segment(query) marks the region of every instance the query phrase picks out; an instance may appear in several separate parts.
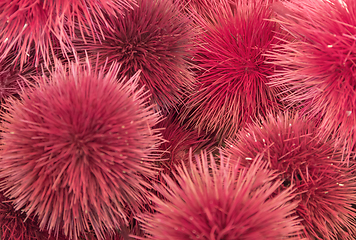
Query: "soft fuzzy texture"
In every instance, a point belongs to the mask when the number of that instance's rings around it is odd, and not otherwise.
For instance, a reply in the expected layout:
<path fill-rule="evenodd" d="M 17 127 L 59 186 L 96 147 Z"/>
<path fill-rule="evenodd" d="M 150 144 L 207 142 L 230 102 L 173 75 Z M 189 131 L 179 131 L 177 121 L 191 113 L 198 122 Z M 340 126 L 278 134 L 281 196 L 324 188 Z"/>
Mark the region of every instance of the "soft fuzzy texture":
<path fill-rule="evenodd" d="M 152 128 L 157 122 L 159 117 L 151 107 L 146 107 L 144 103 L 148 95 L 144 94 L 142 89 L 137 90 L 138 73 L 128 80 L 116 81 L 120 71 L 119 64 L 113 64 L 105 75 L 103 69 L 91 68 L 91 63 L 82 64 L 72 63 L 68 68 L 57 62 L 55 70 L 49 79 L 45 76 L 38 79 L 39 83 L 37 87 L 21 93 L 21 100 L 9 100 L 2 115 L 4 120 L 1 127 L 0 176 L 3 180 L 1 184 L 3 189 L 14 204 L 16 209 L 22 209 L 29 215 L 34 214 L 38 216 L 41 229 L 58 232 L 63 231 L 65 235 L 76 240 L 81 233 L 93 229 L 99 239 L 103 238 L 104 233 L 111 233 L 122 224 L 126 223 L 127 211 L 137 211 L 146 201 L 147 190 L 150 186 L 145 179 L 155 178 L 157 171 L 153 164 L 153 154 L 161 140 L 160 135 Z"/>
<path fill-rule="evenodd" d="M 96 59 L 99 52 L 100 56 L 100 65 L 104 65 L 107 60 L 109 63 L 116 61 L 122 64 L 122 73 L 129 77 L 136 73 L 140 69 L 142 72 L 139 84 L 149 90 L 152 96 L 150 102 L 157 105 L 157 109 L 166 112 L 170 109 L 177 106 L 192 87 L 194 80 L 190 71 L 188 61 L 191 57 L 192 39 L 196 34 L 191 25 L 191 20 L 181 13 L 181 5 L 172 3 L 172 0 L 139 0 L 137 7 L 124 11 L 124 17 L 106 19 L 114 30 L 113 31 L 106 27 L 102 27 L 103 35 L 105 36 L 105 40 L 93 42 L 88 40 L 86 44 L 82 40 L 75 41 L 75 48 L 81 54 L 85 56 L 87 52 L 91 58 Z"/>
<path fill-rule="evenodd" d="M 216 133 L 221 142 L 225 139 L 232 136 L 247 123 L 256 118 L 259 114 L 264 115 L 267 111 L 273 111 L 279 108 L 276 96 L 278 91 L 267 86 L 269 76 L 274 73 L 274 65 L 266 63 L 264 53 L 271 49 L 271 45 L 279 43 L 275 36 L 279 29 L 277 24 L 268 20 L 272 13 L 270 5 L 274 0 L 235 0 L 231 1 L 225 0 L 215 0 L 222 3 L 212 9 L 208 20 L 197 15 L 195 17 L 204 30 L 197 40 L 198 47 L 193 60 L 199 70 L 198 77 L 198 86 L 188 101 L 186 111 L 180 117 L 184 120 L 188 120 L 188 124 L 196 128 L 199 132 L 203 131 Z"/>
<path fill-rule="evenodd" d="M 179 168 L 174 180 L 167 176 L 164 177 L 167 185 L 155 186 L 166 200 L 154 197 L 153 201 L 156 205 L 156 213 L 142 217 L 143 228 L 147 233 L 147 239 L 164 240 L 209 239 L 221 240 L 226 239 L 237 239 L 254 240 L 258 239 L 273 240 L 289 238 L 293 240 L 300 228 L 296 219 L 290 216 L 295 208 L 297 203 L 289 203 L 294 196 L 289 189 L 281 192 L 277 195 L 272 195 L 281 185 L 283 181 L 275 180 L 275 175 L 271 172 L 266 170 L 261 162 L 256 160 L 255 164 L 248 169 L 239 169 L 239 165 L 232 164 L 222 157 L 214 159 L 213 155 L 202 152 L 197 158 L 194 165 L 191 157 L 189 167 L 183 166 Z M 220 167 L 216 166 L 215 160 L 220 161 Z"/>
<path fill-rule="evenodd" d="M 305 227 L 305 232 L 301 236 L 309 239 L 332 240 L 354 240 L 356 236 L 355 210 L 351 207 L 356 200 L 356 179 L 354 175 L 355 167 L 349 167 L 342 163 L 342 147 L 335 148 L 338 144 L 336 140 L 332 140 L 320 137 L 322 129 L 317 128 L 313 122 L 302 120 L 298 116 L 288 113 L 281 114 L 276 118 L 271 115 L 262 123 L 250 125 L 245 129 L 240 131 L 235 140 L 227 143 L 226 154 L 242 157 L 241 165 L 249 166 L 257 155 L 264 153 L 263 161 L 267 163 L 267 167 L 280 173 L 285 186 L 294 185 L 298 195 L 292 201 L 300 201 L 297 208 L 297 215 L 302 219 L 302 223 Z"/>
<path fill-rule="evenodd" d="M 292 107 L 299 107 L 302 115 L 307 116 L 309 120 L 314 119 L 320 120 L 320 126 L 335 136 L 344 138 L 345 149 L 350 154 L 355 151 L 356 137 L 355 129 L 356 123 L 356 99 L 355 84 L 356 70 L 356 0 L 320 0 L 316 1 L 304 0 L 294 0 L 281 2 L 275 9 L 278 15 L 275 21 L 279 22 L 295 39 L 291 41 L 287 41 L 278 47 L 270 54 L 272 61 L 282 68 L 271 80 L 271 85 L 284 88 L 287 95 L 284 100 Z"/>

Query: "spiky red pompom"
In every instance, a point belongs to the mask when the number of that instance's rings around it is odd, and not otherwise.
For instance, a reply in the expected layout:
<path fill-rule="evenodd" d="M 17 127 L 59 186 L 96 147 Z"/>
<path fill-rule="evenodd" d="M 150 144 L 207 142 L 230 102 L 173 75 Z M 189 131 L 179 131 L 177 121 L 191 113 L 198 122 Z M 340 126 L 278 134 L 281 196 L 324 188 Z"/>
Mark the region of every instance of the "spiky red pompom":
<path fill-rule="evenodd" d="M 75 42 L 75 48 L 86 56 L 86 50 L 91 58 L 96 59 L 99 52 L 102 66 L 107 61 L 110 63 L 116 61 L 122 64 L 122 73 L 128 76 L 132 76 L 138 69 L 142 71 L 140 85 L 149 90 L 152 96 L 152 103 L 157 104 L 161 110 L 166 111 L 170 108 L 176 106 L 191 87 L 193 80 L 191 73 L 188 68 L 188 60 L 191 58 L 192 38 L 195 34 L 191 26 L 190 20 L 180 12 L 181 5 L 175 4 L 170 0 L 139 0 L 138 5 L 132 9 L 124 11 L 124 17 L 107 19 L 114 30 L 113 32 L 108 28 L 102 28 L 105 40 L 93 42 L 88 40 L 87 43 L 81 41 Z"/>
<path fill-rule="evenodd" d="M 39 79 L 39 86 L 21 93 L 21 101 L 11 100 L 6 105 L 7 112 L 3 113 L 3 123 L 1 127 L 0 175 L 7 197 L 11 198 L 16 208 L 38 216 L 41 229 L 58 232 L 63 228 L 64 234 L 75 240 L 84 231 L 93 229 L 100 240 L 105 232 L 112 233 L 122 222 L 126 222 L 127 210 L 137 211 L 145 202 L 146 188 L 151 186 L 142 178 L 149 179 L 155 177 L 157 171 L 153 165 L 153 152 L 161 140 L 156 131 L 151 129 L 157 122 L 158 116 L 152 108 L 144 105 L 145 97 L 142 89 L 136 91 L 138 73 L 128 80 L 117 82 L 117 78 L 120 68 L 118 64 L 112 65 L 107 73 L 100 69 L 91 69 L 90 63 L 84 64 L 73 63 L 67 68 L 56 62 L 56 68 L 49 79 L 45 76 Z"/>
<path fill-rule="evenodd" d="M 4 196 L 2 191 L 0 194 L 0 239 L 7 240 L 55 240 L 64 239 L 63 236 L 56 238 L 54 236 L 50 236 L 47 232 L 41 231 L 37 224 L 36 219 L 32 217 L 28 217 L 20 211 L 16 211 L 11 203 L 11 201 Z"/>
<path fill-rule="evenodd" d="M 254 119 L 260 114 L 264 115 L 267 110 L 272 111 L 278 108 L 276 96 L 276 90 L 267 86 L 269 76 L 274 73 L 274 65 L 265 62 L 264 53 L 271 49 L 271 45 L 280 42 L 274 37 L 279 30 L 277 24 L 267 20 L 271 17 L 272 11 L 269 6 L 274 0 L 235 0 L 231 1 L 225 0 L 215 0 L 223 2 L 211 10 L 210 20 L 197 17 L 204 30 L 198 40 L 198 47 L 194 60 L 201 71 L 198 77 L 198 87 L 191 97 L 187 104 L 186 113 L 181 115 L 183 119 L 188 119 L 189 124 L 196 127 L 200 131 L 215 132 L 220 139 L 228 138 L 234 135 L 240 127 Z"/>
<path fill-rule="evenodd" d="M 280 115 L 276 118 L 271 115 L 261 124 L 251 125 L 239 132 L 235 141 L 228 142 L 226 152 L 233 156 L 241 156 L 243 165 L 250 165 L 257 154 L 264 153 L 263 161 L 268 162 L 268 168 L 278 171 L 286 185 L 295 184 L 297 196 L 294 200 L 299 202 L 296 213 L 303 219 L 302 224 L 306 227 L 303 236 L 313 239 L 335 240 L 340 239 L 356 239 L 355 211 L 351 206 L 356 200 L 356 180 L 353 173 L 354 167 L 350 168 L 342 164 L 342 149 L 333 147 L 337 145 L 334 140 L 321 137 L 321 130 L 312 123 L 301 119 L 296 115 L 292 115 L 288 112 L 284 115 Z"/>
<path fill-rule="evenodd" d="M 206 153 L 202 153 L 197 159 L 197 164 L 191 164 L 188 168 L 184 166 L 179 168 L 175 177 L 177 181 L 165 176 L 166 186 L 156 186 L 157 190 L 164 196 L 166 201 L 155 197 L 153 201 L 156 205 L 156 213 L 142 217 L 143 228 L 147 233 L 147 238 L 159 240 L 212 239 L 244 239 L 248 240 L 265 239 L 270 240 L 292 238 L 299 231 L 298 220 L 290 216 L 297 204 L 289 202 L 294 197 L 290 190 L 286 190 L 275 196 L 271 195 L 283 183 L 279 180 L 275 181 L 273 173 L 266 170 L 261 162 L 257 162 L 249 169 L 240 170 L 238 165 L 231 164 L 223 158 L 215 159 L 211 153 L 209 158 Z M 215 160 L 219 160 L 222 164 L 217 168 Z"/>
<path fill-rule="evenodd" d="M 334 133 L 339 130 L 342 136 L 347 136 L 346 146 L 349 153 L 353 150 L 356 144 L 356 135 L 355 131 L 356 119 L 356 94 L 355 90 L 356 84 L 356 37 L 356 0 L 321 0 L 315 1 L 301 0 L 281 2 L 276 10 L 278 14 L 276 21 L 280 22 L 283 26 L 295 39 L 280 46 L 271 53 L 271 59 L 283 69 L 277 72 L 270 84 L 284 88 L 288 95 L 284 98 L 290 105 L 298 106 L 301 110 L 301 114 L 306 116 L 310 119 L 314 118 L 320 120 L 322 128 L 326 129 L 330 133 Z"/>

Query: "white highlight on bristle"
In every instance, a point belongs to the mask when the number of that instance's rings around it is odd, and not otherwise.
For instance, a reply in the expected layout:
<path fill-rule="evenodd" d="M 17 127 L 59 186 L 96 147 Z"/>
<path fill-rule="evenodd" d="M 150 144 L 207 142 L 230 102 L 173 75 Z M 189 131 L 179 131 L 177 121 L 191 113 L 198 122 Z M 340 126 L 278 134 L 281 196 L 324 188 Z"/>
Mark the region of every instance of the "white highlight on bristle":
<path fill-rule="evenodd" d="M 352 112 L 353 111 L 346 111 L 347 116 L 350 116 Z"/>
<path fill-rule="evenodd" d="M 7 37 L 4 41 L 5 44 L 9 39 Z"/>
<path fill-rule="evenodd" d="M 333 45 L 329 45 L 326 47 L 331 48 L 333 47 Z"/>

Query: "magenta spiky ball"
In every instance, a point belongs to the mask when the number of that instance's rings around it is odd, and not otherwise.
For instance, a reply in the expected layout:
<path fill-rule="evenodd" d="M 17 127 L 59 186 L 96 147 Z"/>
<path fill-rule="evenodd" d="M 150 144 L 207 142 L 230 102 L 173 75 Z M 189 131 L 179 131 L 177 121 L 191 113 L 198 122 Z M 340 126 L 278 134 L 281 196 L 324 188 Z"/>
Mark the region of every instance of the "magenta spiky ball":
<path fill-rule="evenodd" d="M 252 124 L 240 131 L 234 140 L 228 142 L 225 151 L 227 155 L 242 157 L 241 165 L 247 166 L 252 163 L 255 156 L 264 153 L 263 161 L 267 163 L 268 168 L 277 171 L 284 182 L 284 186 L 294 185 L 297 195 L 293 201 L 299 201 L 296 214 L 300 217 L 305 228 L 302 238 L 335 240 L 340 239 L 350 240 L 355 239 L 356 233 L 355 211 L 352 206 L 356 199 L 355 166 L 348 166 L 342 162 L 343 150 L 338 140 L 323 137 L 323 129 L 316 127 L 315 123 L 306 120 L 295 114 L 287 112 L 276 116 L 270 115 L 261 123 Z"/>
<path fill-rule="evenodd" d="M 271 81 L 271 85 L 283 88 L 288 95 L 283 99 L 292 107 L 297 107 L 301 110 L 301 114 L 307 116 L 309 120 L 316 119 L 320 122 L 321 127 L 327 130 L 326 134 L 332 134 L 338 137 L 344 137 L 345 150 L 350 154 L 355 151 L 356 141 L 355 127 L 356 123 L 356 62 L 356 1 L 350 0 L 320 0 L 316 1 L 306 0 L 295 0 L 293 1 L 284 1 L 276 7 L 277 16 L 276 20 L 282 25 L 293 38 L 278 47 L 271 53 L 271 57 L 280 69 Z"/>
<path fill-rule="evenodd" d="M 225 0 L 216 0 L 216 7 L 210 9 L 210 16 L 202 18 L 198 13 L 194 15 L 203 30 L 197 39 L 197 48 L 193 59 L 198 70 L 198 86 L 188 100 L 186 104 L 186 110 L 181 116 L 182 120 L 188 119 L 187 123 L 198 130 L 216 134 L 221 142 L 235 134 L 242 127 L 260 114 L 265 115 L 267 111 L 274 111 L 279 108 L 277 96 L 278 90 L 268 86 L 269 78 L 274 72 L 274 66 L 266 60 L 265 53 L 272 48 L 273 44 L 278 44 L 279 40 L 275 37 L 280 30 L 277 24 L 268 20 L 273 15 L 270 5 L 274 0 L 235 0 L 231 1 Z"/>
<path fill-rule="evenodd" d="M 143 227 L 147 234 L 147 239 L 166 240 L 207 239 L 244 239 L 249 240 L 264 239 L 268 240 L 283 239 L 293 239 L 300 229 L 297 220 L 291 216 L 297 204 L 289 202 L 294 196 L 289 189 L 281 192 L 273 197 L 273 193 L 283 182 L 279 180 L 275 181 L 275 177 L 272 172 L 266 170 L 261 162 L 256 161 L 256 164 L 248 169 L 239 169 L 238 165 L 232 164 L 222 157 L 214 159 L 213 154 L 209 156 L 203 152 L 197 159 L 195 165 L 190 157 L 190 167 L 183 166 L 179 168 L 174 181 L 166 175 L 164 184 L 157 186 L 157 189 L 165 199 L 156 198 L 152 201 L 156 204 L 156 213 L 142 217 Z M 220 167 L 216 165 L 215 161 L 220 161 Z"/>
<path fill-rule="evenodd" d="M 183 7 L 174 3 L 170 0 L 137 0 L 139 5 L 125 11 L 123 17 L 105 19 L 113 30 L 108 27 L 102 27 L 102 32 L 106 39 L 99 41 L 99 39 L 84 42 L 80 39 L 74 42 L 76 50 L 84 56 L 88 53 L 91 58 L 96 59 L 99 52 L 100 65 L 116 61 L 122 64 L 122 73 L 129 77 L 139 70 L 143 71 L 139 82 L 140 86 L 144 86 L 150 92 L 151 96 L 150 102 L 156 105 L 158 109 L 166 113 L 172 108 L 177 106 L 191 89 L 192 85 L 195 81 L 190 70 L 190 60 L 192 56 L 191 51 L 193 44 L 192 40 L 195 35 L 195 31 L 191 25 L 191 20 L 179 10 Z"/>
<path fill-rule="evenodd" d="M 103 69 L 91 68 L 89 61 L 85 64 L 72 63 L 68 66 L 64 66 L 58 62 L 49 79 L 45 76 L 37 79 L 39 83 L 36 88 L 27 90 L 21 93 L 21 100 L 9 100 L 5 106 L 7 111 L 2 114 L 4 120 L 1 127 L 0 176 L 3 180 L 1 185 L 17 209 L 22 209 L 29 215 L 33 214 L 38 216 L 40 227 L 57 233 L 62 232 L 71 239 L 76 239 L 85 231 L 94 230 L 98 239 L 102 239 L 105 233 L 113 233 L 121 224 L 126 223 L 128 212 L 137 212 L 147 201 L 146 196 L 149 185 L 145 179 L 155 178 L 157 171 L 152 163 L 154 152 L 161 140 L 159 134 L 151 128 L 157 123 L 158 116 L 151 108 L 143 103 L 148 96 L 143 93 L 143 89 L 137 89 L 138 73 L 128 80 L 117 82 L 117 78 L 120 73 L 119 64 L 113 64 L 105 75 Z"/>

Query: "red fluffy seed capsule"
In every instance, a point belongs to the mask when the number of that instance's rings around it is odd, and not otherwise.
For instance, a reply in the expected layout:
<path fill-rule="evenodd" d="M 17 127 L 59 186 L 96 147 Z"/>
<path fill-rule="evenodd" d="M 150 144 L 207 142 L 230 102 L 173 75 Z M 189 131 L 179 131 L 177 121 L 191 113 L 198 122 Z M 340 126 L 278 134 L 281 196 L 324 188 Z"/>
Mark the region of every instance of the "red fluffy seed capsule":
<path fill-rule="evenodd" d="M 288 95 L 283 99 L 291 105 L 299 107 L 302 115 L 307 115 L 309 120 L 314 118 L 320 120 L 322 128 L 326 129 L 328 133 L 335 133 L 339 132 L 341 137 L 346 136 L 346 150 L 350 153 L 355 150 L 356 142 L 355 126 L 356 122 L 356 95 L 355 91 L 356 61 L 356 0 L 320 0 L 316 1 L 302 0 L 293 1 L 285 1 L 277 6 L 276 11 L 278 15 L 276 21 L 280 22 L 283 26 L 295 39 L 279 46 L 276 50 L 271 53 L 271 59 L 282 68 L 271 81 L 272 85 L 284 88 Z"/>
<path fill-rule="evenodd" d="M 294 217 L 290 217 L 296 207 L 296 203 L 289 203 L 294 196 L 289 189 L 284 191 L 277 195 L 272 196 L 273 192 L 279 188 L 282 182 L 275 179 L 275 175 L 271 172 L 265 170 L 263 164 L 257 160 L 255 164 L 248 169 L 240 170 L 238 165 L 231 165 L 224 158 L 220 158 L 221 164 L 218 168 L 212 154 L 208 157 L 206 153 L 202 153 L 197 159 L 197 164 L 191 164 L 188 169 L 184 166 L 179 168 L 174 181 L 169 177 L 165 176 L 166 186 L 156 186 L 157 190 L 163 195 L 166 200 L 156 198 L 152 199 L 156 205 L 156 213 L 149 215 L 142 216 L 143 228 L 147 233 L 147 239 L 166 240 L 207 239 L 244 239 L 248 240 L 265 239 L 269 240 L 282 239 L 293 239 L 300 229 L 299 222 Z"/>
<path fill-rule="evenodd" d="M 354 167 L 350 168 L 341 162 L 342 158 L 342 149 L 333 147 L 337 145 L 334 140 L 321 137 L 320 130 L 313 123 L 300 119 L 297 115 L 293 116 L 287 113 L 276 118 L 271 115 L 261 124 L 251 125 L 239 132 L 235 141 L 228 142 L 226 152 L 232 156 L 240 156 L 243 160 L 240 164 L 247 165 L 251 164 L 253 158 L 261 153 L 265 153 L 263 160 L 268 163 L 267 167 L 280 173 L 285 186 L 293 184 L 298 195 L 294 200 L 298 201 L 297 214 L 302 220 L 305 230 L 301 237 L 330 240 L 345 239 L 355 239 L 356 235 L 355 210 L 350 206 L 356 202 L 356 178 L 353 173 Z"/>
<path fill-rule="evenodd" d="M 153 163 L 154 152 L 161 141 L 160 135 L 153 128 L 159 118 L 152 108 L 145 105 L 146 97 L 141 89 L 136 91 L 138 73 L 130 79 L 117 82 L 117 78 L 120 68 L 118 64 L 113 64 L 105 74 L 103 69 L 91 69 L 90 63 L 84 64 L 72 63 L 68 68 L 57 62 L 56 69 L 48 80 L 46 76 L 36 79 L 40 82 L 36 88 L 27 90 L 21 93 L 21 101 L 9 100 L 2 115 L 4 120 L 1 127 L 0 176 L 3 180 L 2 185 L 7 197 L 11 198 L 16 209 L 22 209 L 29 215 L 33 214 L 38 216 L 41 229 L 47 228 L 51 232 L 57 233 L 63 229 L 64 234 L 71 239 L 77 239 L 80 234 L 93 229 L 99 239 L 103 238 L 105 232 L 112 233 L 125 221 L 130 211 L 136 212 L 147 202 L 147 179 L 155 178 L 157 173 Z"/>
<path fill-rule="evenodd" d="M 66 239 L 62 236 L 58 237 L 51 236 L 46 232 L 40 231 L 35 218 L 29 217 L 25 214 L 15 210 L 10 200 L 5 197 L 1 191 L 0 196 L 0 239 L 9 240 L 55 240 Z"/>
<path fill-rule="evenodd" d="M 172 3 L 171 0 L 139 0 L 137 6 L 131 9 L 124 11 L 124 17 L 107 19 L 114 31 L 107 28 L 101 28 L 106 39 L 94 42 L 89 40 L 85 44 L 82 40 L 75 41 L 75 48 L 84 55 L 89 54 L 89 56 L 96 60 L 98 52 L 100 55 L 101 66 L 107 61 L 110 63 L 117 60 L 122 66 L 122 73 L 127 76 L 131 76 L 138 70 L 142 71 L 141 79 L 139 84 L 149 90 L 152 96 L 151 102 L 157 105 L 161 111 L 166 111 L 180 103 L 182 99 L 190 88 L 194 80 L 188 67 L 188 61 L 191 57 L 192 39 L 195 33 L 192 28 L 190 20 L 180 12 L 181 5 Z"/>
<path fill-rule="evenodd" d="M 189 119 L 188 124 L 195 127 L 200 131 L 215 132 L 221 141 L 234 135 L 240 127 L 242 127 L 260 114 L 264 115 L 267 110 L 272 111 L 279 107 L 276 96 L 278 91 L 267 86 L 269 76 L 274 73 L 274 65 L 266 63 L 264 53 L 269 50 L 273 44 L 280 42 L 275 36 L 279 29 L 277 24 L 268 20 L 272 13 L 270 6 L 273 0 L 236 0 L 232 1 L 224 0 L 215 0 L 221 2 L 218 6 L 212 9 L 208 20 L 195 15 L 204 30 L 198 39 L 198 46 L 194 60 L 197 66 L 201 70 L 198 74 L 198 87 L 188 101 L 186 112 L 181 115 L 182 119 Z"/>

